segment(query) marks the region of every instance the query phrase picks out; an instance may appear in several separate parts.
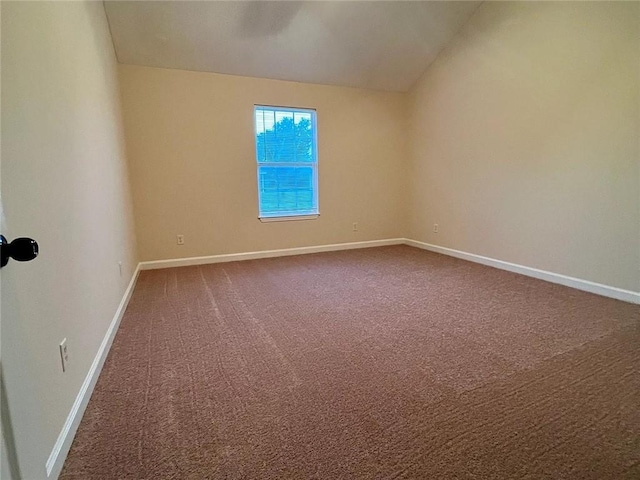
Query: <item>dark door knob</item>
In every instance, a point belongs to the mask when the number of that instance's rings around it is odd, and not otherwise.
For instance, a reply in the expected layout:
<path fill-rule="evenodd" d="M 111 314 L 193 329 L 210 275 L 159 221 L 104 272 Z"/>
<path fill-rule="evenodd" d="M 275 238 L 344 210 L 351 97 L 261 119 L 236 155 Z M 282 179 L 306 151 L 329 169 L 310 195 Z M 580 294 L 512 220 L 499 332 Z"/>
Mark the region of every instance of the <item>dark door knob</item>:
<path fill-rule="evenodd" d="M 3 235 L 0 235 L 0 248 L 1 252 L 0 267 L 4 267 L 8 262 L 10 257 L 14 259 L 14 260 L 23 262 L 33 260 L 38 255 L 39 251 L 38 245 L 36 241 L 30 238 L 16 238 L 9 244 Z"/>

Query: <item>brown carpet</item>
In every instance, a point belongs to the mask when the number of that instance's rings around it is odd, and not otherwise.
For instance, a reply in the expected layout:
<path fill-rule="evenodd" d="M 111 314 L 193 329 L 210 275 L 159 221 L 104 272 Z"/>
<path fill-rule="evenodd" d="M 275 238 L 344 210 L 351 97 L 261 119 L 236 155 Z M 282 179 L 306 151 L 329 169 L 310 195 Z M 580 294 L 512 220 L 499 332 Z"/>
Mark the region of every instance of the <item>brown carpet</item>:
<path fill-rule="evenodd" d="M 409 247 L 398 246 L 142 272 L 135 291 L 67 459 L 61 479 L 371 479 L 376 478 L 473 479 L 640 479 L 640 307 Z"/>

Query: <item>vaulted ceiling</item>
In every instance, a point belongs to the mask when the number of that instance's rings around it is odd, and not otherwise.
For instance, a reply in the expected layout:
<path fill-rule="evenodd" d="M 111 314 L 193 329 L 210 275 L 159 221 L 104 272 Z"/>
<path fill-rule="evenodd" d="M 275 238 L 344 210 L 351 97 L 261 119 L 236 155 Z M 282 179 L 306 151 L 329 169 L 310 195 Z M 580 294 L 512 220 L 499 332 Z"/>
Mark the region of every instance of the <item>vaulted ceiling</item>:
<path fill-rule="evenodd" d="M 119 63 L 259 77 L 323 84 L 360 87 L 392 91 L 407 91 L 472 14 L 480 2 L 414 1 L 322 1 L 310 2 L 264 1 L 105 1 L 105 7 Z"/>

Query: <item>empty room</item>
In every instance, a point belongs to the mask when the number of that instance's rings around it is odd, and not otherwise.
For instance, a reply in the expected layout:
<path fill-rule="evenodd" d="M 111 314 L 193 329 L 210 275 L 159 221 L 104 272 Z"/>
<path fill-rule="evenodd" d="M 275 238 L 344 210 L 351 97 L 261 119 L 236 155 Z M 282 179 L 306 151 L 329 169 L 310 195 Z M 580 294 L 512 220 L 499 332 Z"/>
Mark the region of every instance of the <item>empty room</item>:
<path fill-rule="evenodd" d="M 378 1 L 1 1 L 1 318 L 1 480 L 322 479 L 640 479 L 640 2 Z"/>

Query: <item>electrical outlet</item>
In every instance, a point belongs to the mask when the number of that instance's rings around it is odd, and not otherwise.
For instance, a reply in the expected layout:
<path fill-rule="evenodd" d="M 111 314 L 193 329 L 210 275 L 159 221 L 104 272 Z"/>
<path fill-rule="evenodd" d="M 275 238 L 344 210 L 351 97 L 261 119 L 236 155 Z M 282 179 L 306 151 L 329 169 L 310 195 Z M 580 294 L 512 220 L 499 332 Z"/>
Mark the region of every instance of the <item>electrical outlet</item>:
<path fill-rule="evenodd" d="M 63 372 L 66 372 L 69 360 L 67 341 L 65 337 L 60 344 L 59 346 Z"/>
<path fill-rule="evenodd" d="M 352 228 L 354 232 L 358 231 L 358 223 L 356 222 L 354 222 Z"/>
<path fill-rule="evenodd" d="M 177 235 L 177 244 L 180 245 L 184 245 L 184 235 Z"/>
<path fill-rule="evenodd" d="M 122 261 L 120 261 L 118 262 L 119 272 L 119 273 L 121 277 L 123 273 L 122 266 Z"/>
<path fill-rule="evenodd" d="M 433 231 L 434 233 L 438 233 L 438 224 L 434 224 L 433 227 Z"/>

